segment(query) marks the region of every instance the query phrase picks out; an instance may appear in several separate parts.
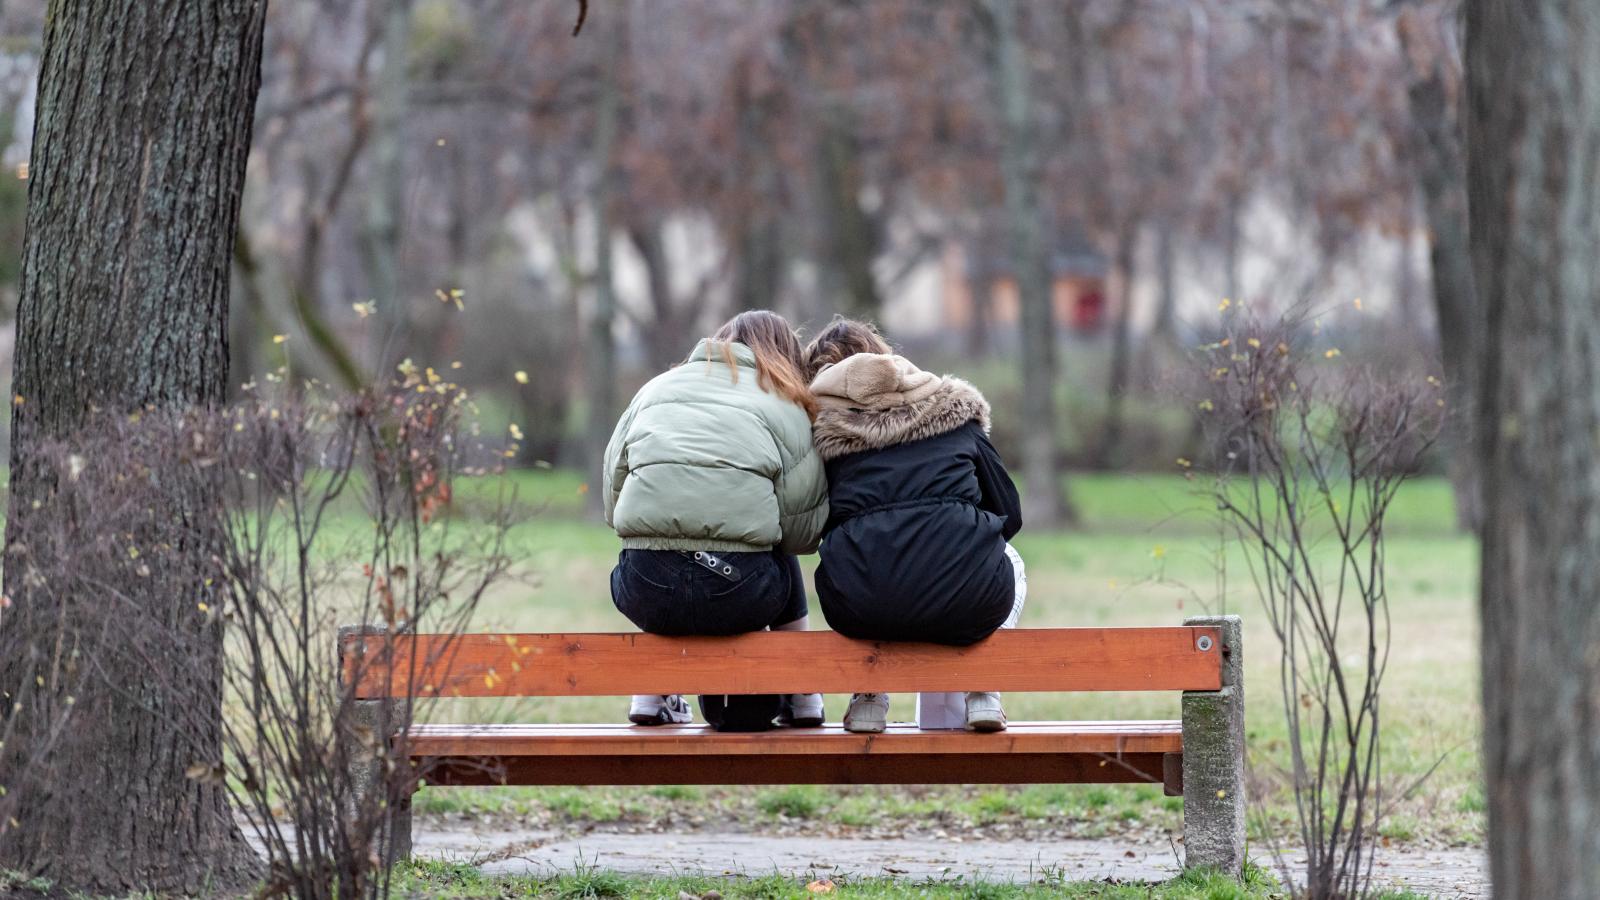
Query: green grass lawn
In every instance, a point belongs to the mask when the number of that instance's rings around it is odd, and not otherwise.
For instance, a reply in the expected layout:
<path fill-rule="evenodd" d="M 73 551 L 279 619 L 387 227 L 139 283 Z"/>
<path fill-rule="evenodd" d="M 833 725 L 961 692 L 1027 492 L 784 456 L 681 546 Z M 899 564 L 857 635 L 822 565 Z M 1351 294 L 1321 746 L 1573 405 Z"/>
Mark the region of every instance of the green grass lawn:
<path fill-rule="evenodd" d="M 1014 542 L 1027 562 L 1030 586 L 1023 627 L 1174 624 L 1206 612 L 1236 612 L 1245 618 L 1246 689 L 1255 831 L 1280 831 L 1293 824 L 1283 771 L 1287 757 L 1274 645 L 1237 548 L 1226 548 L 1208 502 L 1180 476 L 1080 475 L 1068 481 L 1084 525 L 1064 534 L 1026 531 Z M 1384 696 L 1384 799 L 1394 807 L 1384 834 L 1393 841 L 1475 842 L 1481 837 L 1483 800 L 1478 780 L 1478 702 L 1475 594 L 1476 543 L 1453 531 L 1450 488 L 1442 479 L 1423 479 L 1406 487 L 1390 515 L 1388 558 L 1394 643 Z M 605 822 L 695 816 L 849 829 L 902 823 L 910 827 L 976 826 L 1003 820 L 1090 835 L 1128 828 L 1175 828 L 1181 805 L 1148 786 L 1021 787 L 693 789 L 424 789 L 416 801 L 421 812 L 535 816 Z M 512 476 L 520 497 L 540 511 L 513 532 L 514 552 L 525 561 L 527 579 L 494 592 L 479 611 L 478 630 L 633 630 L 610 604 L 607 578 L 619 548 L 614 535 L 602 524 L 582 517 L 586 485 L 573 473 L 534 471 Z M 1013 719 L 1177 718 L 1178 696 L 1170 694 L 1012 694 L 1005 701 Z M 621 721 L 626 700 L 597 698 L 505 701 L 441 701 L 424 713 L 434 721 Z M 892 713 L 910 719 L 912 697 L 896 696 Z M 828 697 L 829 718 L 838 721 L 848 697 Z M 1432 768 L 1434 772 L 1416 790 L 1404 793 Z"/>

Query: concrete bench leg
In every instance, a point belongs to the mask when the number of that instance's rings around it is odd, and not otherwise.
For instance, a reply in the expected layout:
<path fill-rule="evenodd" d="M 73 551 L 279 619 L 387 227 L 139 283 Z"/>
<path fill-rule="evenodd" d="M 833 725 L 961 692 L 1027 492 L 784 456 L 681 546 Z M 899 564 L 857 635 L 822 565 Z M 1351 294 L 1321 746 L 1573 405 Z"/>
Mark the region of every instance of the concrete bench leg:
<path fill-rule="evenodd" d="M 392 781 L 391 774 L 385 771 L 385 754 L 355 752 L 350 759 L 349 776 L 351 815 L 357 815 L 368 799 L 376 796 L 382 803 L 387 799 Z M 351 700 L 350 725 L 363 729 L 380 740 L 387 742 L 396 727 L 395 716 L 396 701 L 392 699 Z M 390 824 L 385 860 L 390 865 L 409 859 L 412 846 L 411 799 L 407 793 L 389 812 Z M 341 648 L 345 634 L 384 634 L 382 626 L 346 626 L 340 628 Z M 341 677 L 346 670 L 341 659 Z"/>
<path fill-rule="evenodd" d="M 1204 866 L 1238 876 L 1245 861 L 1246 805 L 1244 778 L 1245 753 L 1241 618 L 1237 616 L 1189 617 L 1184 625 L 1221 628 L 1223 661 L 1221 690 L 1215 692 L 1185 691 L 1182 698 L 1184 826 L 1185 866 L 1191 868 Z"/>
<path fill-rule="evenodd" d="M 384 771 L 384 760 L 380 754 L 367 754 L 351 761 L 350 780 L 353 807 L 360 809 L 369 797 L 376 795 L 382 803 L 390 789 L 390 775 Z M 390 812 L 390 823 L 386 861 L 391 864 L 409 859 L 412 847 L 411 808 L 411 796 L 405 795 Z M 358 700 L 353 702 L 351 721 L 357 726 L 370 729 L 373 734 L 386 736 L 393 724 L 389 700 Z"/>

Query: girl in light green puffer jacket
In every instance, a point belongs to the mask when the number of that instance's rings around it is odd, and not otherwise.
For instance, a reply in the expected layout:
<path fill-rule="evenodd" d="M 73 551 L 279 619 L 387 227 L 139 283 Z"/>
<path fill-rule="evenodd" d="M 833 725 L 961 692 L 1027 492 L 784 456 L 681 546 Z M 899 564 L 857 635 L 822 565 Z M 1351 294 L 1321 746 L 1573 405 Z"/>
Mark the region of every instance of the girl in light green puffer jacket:
<path fill-rule="evenodd" d="M 639 391 L 619 422 L 605 453 L 603 477 L 605 520 L 616 529 L 624 547 L 611 579 L 614 604 L 643 632 L 666 635 L 730 635 L 762 630 L 807 630 L 807 594 L 796 554 L 815 552 L 828 514 L 827 483 L 810 434 L 816 406 L 805 377 L 800 343 L 786 321 L 770 311 L 742 312 L 695 348 L 685 363 L 656 377 Z M 629 720 L 646 725 L 689 722 L 692 717 L 680 696 L 642 695 L 634 697 Z M 820 695 L 794 695 L 786 698 L 780 720 L 799 726 L 820 726 L 823 716 Z"/>

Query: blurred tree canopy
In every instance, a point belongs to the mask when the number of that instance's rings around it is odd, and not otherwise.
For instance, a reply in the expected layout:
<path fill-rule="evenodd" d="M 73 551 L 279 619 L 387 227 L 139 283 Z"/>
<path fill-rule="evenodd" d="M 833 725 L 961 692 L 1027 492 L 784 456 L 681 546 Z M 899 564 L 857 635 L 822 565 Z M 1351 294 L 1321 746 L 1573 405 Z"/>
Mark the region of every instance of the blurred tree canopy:
<path fill-rule="evenodd" d="M 1443 346 L 1447 364 L 1472 345 L 1454 326 L 1471 295 L 1449 249 L 1460 237 L 1460 156 L 1439 139 L 1453 133 L 1459 70 L 1451 0 L 1375 3 L 1368 0 L 1029 0 L 1007 5 L 1024 92 L 1009 113 L 992 4 L 979 0 L 707 0 L 594 4 L 576 37 L 570 0 L 301 0 L 270 5 L 263 78 L 236 263 L 231 329 L 234 383 L 275 378 L 366 382 L 408 358 L 476 387 L 493 417 L 521 424 L 523 458 L 588 467 L 587 434 L 609 423 L 618 396 L 677 359 L 720 319 L 742 308 L 769 307 L 814 328 L 836 312 L 872 318 L 927 364 L 970 372 L 1002 407 L 996 431 L 1005 454 L 1021 456 L 1021 436 L 1044 433 L 1034 468 L 1166 465 L 1196 439 L 1163 390 L 1188 347 L 1211 335 L 1222 299 L 1273 309 L 1364 300 L 1373 358 L 1416 365 L 1415 346 Z M 40 0 L 0 12 L 0 63 L 25 71 L 36 53 Z M 18 79 L 0 79 L 0 109 L 14 113 L 32 101 Z M 0 244 L 24 184 L 0 178 Z M 13 127 L 9 160 L 27 145 Z M 1025 206 L 1008 213 L 1007 190 Z"/>

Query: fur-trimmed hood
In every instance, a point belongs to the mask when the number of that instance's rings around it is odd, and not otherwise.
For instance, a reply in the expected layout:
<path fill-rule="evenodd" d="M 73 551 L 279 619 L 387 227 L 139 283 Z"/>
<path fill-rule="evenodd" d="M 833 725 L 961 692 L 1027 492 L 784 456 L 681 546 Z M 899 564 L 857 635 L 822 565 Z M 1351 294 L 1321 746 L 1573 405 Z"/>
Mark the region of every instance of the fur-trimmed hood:
<path fill-rule="evenodd" d="M 955 430 L 975 420 L 987 434 L 990 427 L 990 405 L 976 388 L 962 379 L 923 372 L 901 356 L 882 354 L 857 354 L 820 371 L 811 385 L 820 407 L 813 429 L 815 446 L 823 460 L 928 438 Z"/>

